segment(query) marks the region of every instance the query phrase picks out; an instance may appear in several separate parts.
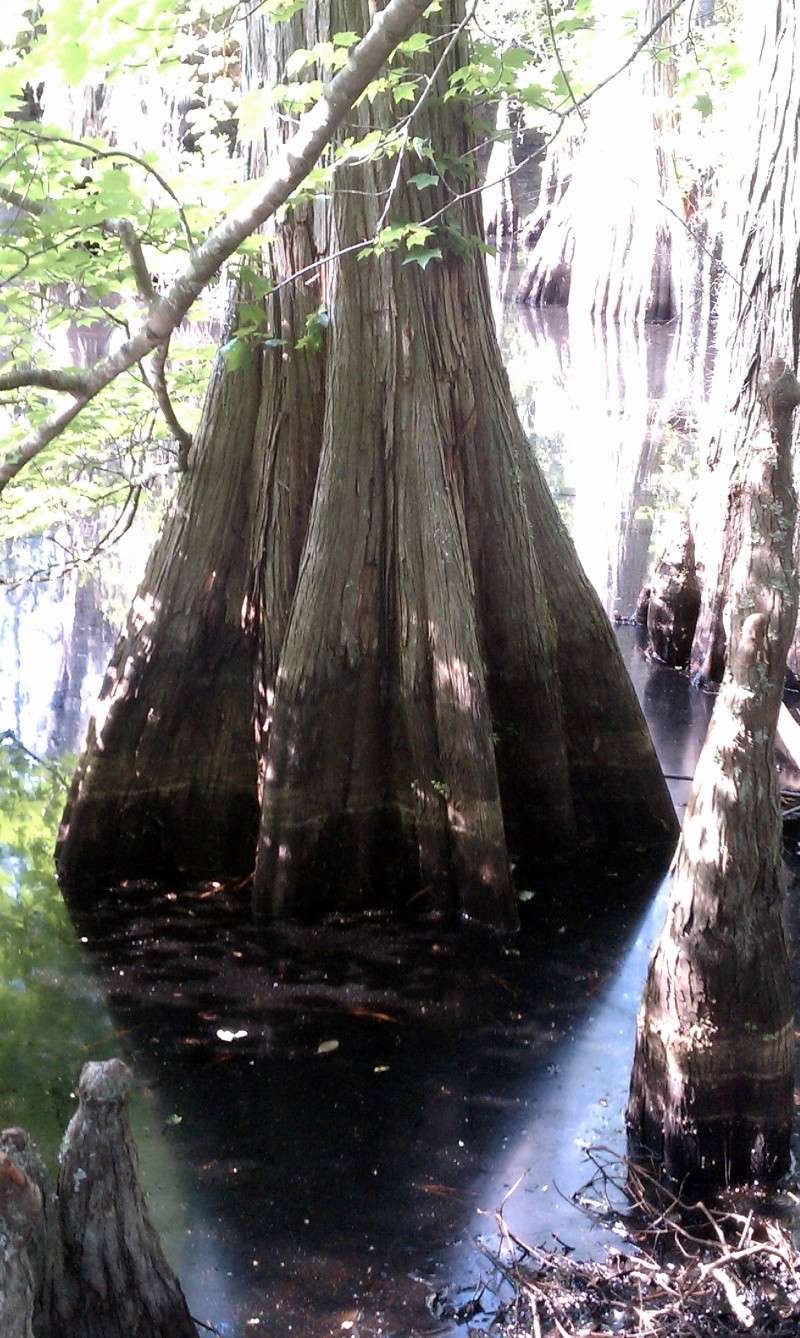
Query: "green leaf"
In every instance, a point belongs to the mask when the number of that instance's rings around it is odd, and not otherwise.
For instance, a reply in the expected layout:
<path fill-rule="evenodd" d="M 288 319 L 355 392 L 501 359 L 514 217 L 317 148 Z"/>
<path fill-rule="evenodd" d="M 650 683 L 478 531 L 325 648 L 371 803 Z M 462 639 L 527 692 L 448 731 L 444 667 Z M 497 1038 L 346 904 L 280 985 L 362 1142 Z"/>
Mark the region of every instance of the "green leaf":
<path fill-rule="evenodd" d="M 409 253 L 402 262 L 403 266 L 411 264 L 418 264 L 424 271 L 432 260 L 442 260 L 442 251 L 438 248 L 431 248 L 424 250 L 415 250 Z"/>
<path fill-rule="evenodd" d="M 713 105 L 711 97 L 706 93 L 701 93 L 695 100 L 693 104 L 694 108 L 700 112 L 703 118 L 708 117 L 711 113 L 713 109 Z"/>
<path fill-rule="evenodd" d="M 251 358 L 251 351 L 247 343 L 243 339 L 234 337 L 221 346 L 220 350 L 224 359 L 226 370 L 231 371 L 238 371 L 249 365 Z"/>
<path fill-rule="evenodd" d="M 408 184 L 415 186 L 418 191 L 438 185 L 440 181 L 440 177 L 437 174 L 421 172 L 414 175 L 408 178 Z"/>

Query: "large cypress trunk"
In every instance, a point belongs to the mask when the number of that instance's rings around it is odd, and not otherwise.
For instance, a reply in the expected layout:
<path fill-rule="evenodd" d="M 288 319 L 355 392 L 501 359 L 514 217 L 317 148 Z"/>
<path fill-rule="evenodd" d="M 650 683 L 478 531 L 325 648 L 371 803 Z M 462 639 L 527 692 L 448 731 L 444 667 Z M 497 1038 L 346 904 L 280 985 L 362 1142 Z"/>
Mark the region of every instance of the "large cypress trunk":
<path fill-rule="evenodd" d="M 492 329 L 484 263 L 467 239 L 480 237 L 479 214 L 471 198 L 454 209 L 436 238 L 442 256 L 422 269 L 392 252 L 367 265 L 346 255 L 338 264 L 332 287 L 326 414 L 319 478 L 277 685 L 273 722 L 266 742 L 262 820 L 256 876 L 256 905 L 274 913 L 291 906 L 362 905 L 426 888 L 428 909 L 501 925 L 516 922 L 505 841 L 526 861 L 587 836 L 588 819 L 630 822 L 638 784 L 645 799 L 635 818 L 649 835 L 669 839 L 672 817 L 647 734 L 599 602 L 585 581 L 518 421 Z M 352 177 L 334 202 L 334 242 L 341 249 L 373 234 L 394 173 L 394 162 L 377 161 Z M 464 109 L 431 99 L 415 124 L 446 155 L 462 158 L 470 146 Z M 389 219 L 420 219 L 448 201 L 442 187 L 420 194 L 401 180 Z M 367 9 L 353 2 L 331 11 L 331 30 L 362 28 Z M 587 638 L 603 647 L 603 666 L 588 684 L 577 667 Z M 390 109 L 377 100 L 358 109 L 363 130 L 389 124 Z M 439 20 L 445 28 L 460 21 L 461 10 L 452 4 Z M 620 774 L 596 773 L 617 752 Z"/>
<path fill-rule="evenodd" d="M 779 1174 L 788 1168 L 793 1101 L 794 1036 L 787 951 L 782 916 L 781 828 L 774 745 L 786 655 L 797 616 L 797 592 L 792 543 L 797 509 L 791 469 L 791 418 L 800 400 L 800 384 L 782 361 L 768 367 L 760 385 L 765 421 L 750 446 L 743 541 L 734 566 L 730 661 L 698 766 L 675 861 L 668 918 L 652 959 L 639 1020 L 628 1117 L 633 1138 L 662 1160 L 670 1174 L 716 1185 Z"/>
<path fill-rule="evenodd" d="M 743 90 L 741 101 L 746 110 L 746 124 L 734 127 L 737 161 L 744 163 L 741 179 L 730 182 L 733 193 L 724 255 L 728 272 L 740 278 L 739 286 L 728 279 L 723 285 L 724 302 L 720 322 L 720 344 L 728 340 L 715 372 L 714 421 L 721 425 L 710 445 L 694 513 L 694 528 L 705 571 L 702 602 L 692 650 L 691 669 L 701 683 L 717 683 L 724 677 L 731 612 L 731 573 L 745 527 L 746 481 L 749 470 L 748 450 L 758 409 L 754 391 L 761 369 L 775 356 L 784 356 L 795 373 L 800 365 L 800 181 L 797 128 L 800 117 L 800 18 L 796 6 L 785 0 L 773 0 L 755 8 L 750 20 L 757 30 L 749 35 L 748 46 L 761 52 L 751 86 Z M 797 423 L 793 442 L 798 443 Z"/>
<path fill-rule="evenodd" d="M 507 928 L 517 922 L 507 846 L 524 862 L 549 856 L 599 832 L 620 832 L 637 842 L 671 840 L 675 818 L 644 722 L 600 603 L 586 581 L 517 419 L 493 329 L 476 197 L 453 207 L 427 246 L 441 254 L 423 268 L 394 250 L 360 261 L 351 250 L 325 266 L 330 325 L 323 358 L 291 347 L 304 323 L 285 311 L 291 287 L 279 293 L 286 349 L 266 353 L 255 434 L 250 591 L 260 650 L 255 706 L 249 701 L 245 729 L 255 713 L 260 735 L 262 801 L 255 884 L 256 909 L 270 914 L 404 904 Z M 372 236 L 388 197 L 387 222 L 421 219 L 453 199 L 444 182 L 421 192 L 407 182 L 415 165 L 402 160 L 392 195 L 396 159 L 379 158 L 336 172 L 329 222 L 332 252 Z M 344 0 L 328 9 L 315 4 L 273 31 L 256 15 L 248 26 L 248 62 L 269 76 L 281 70 L 290 42 L 309 47 L 339 31 L 363 31 L 371 17 L 366 0 Z M 430 96 L 415 117 L 415 134 L 429 136 L 440 155 L 462 161 L 471 147 L 464 105 Z M 279 278 L 312 259 L 321 230 L 294 210 L 274 245 Z M 395 115 L 385 94 L 357 107 L 350 118 L 364 131 L 393 124 Z M 451 33 L 464 16 L 458 0 L 430 19 L 436 33 Z M 462 57 L 457 43 L 436 78 L 438 92 Z M 415 73 L 429 78 L 439 56 L 412 56 Z M 150 813 L 160 813 L 156 763 L 150 772 Z M 241 858 L 256 851 L 252 829 L 242 825 Z M 73 816 L 65 848 L 80 862 Z M 208 834 L 206 875 L 213 874 L 214 837 Z M 241 547 L 241 528 L 228 526 L 228 542 Z M 586 644 L 598 650 L 589 667 Z M 92 782 L 78 796 L 90 802 Z"/>

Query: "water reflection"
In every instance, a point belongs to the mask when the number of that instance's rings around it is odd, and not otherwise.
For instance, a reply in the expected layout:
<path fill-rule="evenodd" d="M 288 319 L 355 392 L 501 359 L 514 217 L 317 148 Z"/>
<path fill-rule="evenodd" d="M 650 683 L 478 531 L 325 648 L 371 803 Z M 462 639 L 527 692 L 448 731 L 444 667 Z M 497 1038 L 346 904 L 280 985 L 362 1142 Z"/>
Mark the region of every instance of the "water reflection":
<path fill-rule="evenodd" d="M 90 576 L 80 579 L 74 574 L 59 580 L 29 583 L 5 590 L 0 597 L 0 656 L 5 670 L 0 677 L 0 730 L 11 730 L 32 750 L 52 757 L 77 752 L 83 741 L 88 710 L 98 694 L 116 632 L 101 605 L 101 591 L 96 579 Z M 27 545 L 26 561 L 35 560 L 36 543 Z M 13 572 L 10 562 L 7 568 L 10 580 Z"/>
<path fill-rule="evenodd" d="M 664 543 L 665 529 L 688 508 L 695 456 L 697 370 L 690 365 L 677 329 L 669 324 L 633 329 L 573 318 L 557 308 L 539 310 L 508 303 L 497 308 L 496 315 L 512 389 L 528 433 L 561 509 L 583 564 L 608 613 L 631 614 L 657 548 Z"/>

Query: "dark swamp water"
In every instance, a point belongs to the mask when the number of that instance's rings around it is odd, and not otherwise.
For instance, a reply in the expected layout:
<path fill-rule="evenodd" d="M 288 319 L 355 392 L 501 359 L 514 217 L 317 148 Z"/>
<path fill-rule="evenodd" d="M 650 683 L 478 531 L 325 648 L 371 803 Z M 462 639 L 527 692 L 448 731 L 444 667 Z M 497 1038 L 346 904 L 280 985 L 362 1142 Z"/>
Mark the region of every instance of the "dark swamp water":
<path fill-rule="evenodd" d="M 90 583 L 13 591 L 0 606 L 0 731 L 10 730 L 49 764 L 38 766 L 8 741 L 0 748 L 0 1122 L 25 1124 L 52 1161 L 71 1108 L 77 1073 L 85 1059 L 122 1054 L 138 1077 L 134 1121 L 151 1208 L 196 1317 L 225 1335 L 403 1335 L 466 1333 L 426 1304 L 432 1292 L 463 1302 L 489 1270 L 473 1242 L 493 1235 L 492 1211 L 522 1175 L 505 1211 L 514 1230 L 540 1244 L 557 1237 L 582 1251 L 599 1251 L 617 1240 L 599 1232 L 565 1199 L 587 1179 L 586 1145 L 624 1146 L 623 1118 L 635 1020 L 651 944 L 664 915 L 663 866 L 644 866 L 634 851 L 592 871 L 556 873 L 523 903 L 523 933 L 505 943 L 378 921 L 264 929 L 251 924 L 242 892 L 210 884 L 188 894 L 128 888 L 88 919 L 70 918 L 53 879 L 50 852 L 63 792 L 53 766 L 69 767 L 115 633 L 103 592 Z M 503 329 L 512 385 L 578 549 L 610 612 L 629 612 L 661 533 L 692 485 L 688 377 L 677 368 L 668 330 L 621 348 L 510 309 Z M 619 627 L 620 641 L 667 775 L 691 776 L 712 704 L 680 675 L 645 661 L 634 628 Z M 680 816 L 689 784 L 669 782 Z"/>

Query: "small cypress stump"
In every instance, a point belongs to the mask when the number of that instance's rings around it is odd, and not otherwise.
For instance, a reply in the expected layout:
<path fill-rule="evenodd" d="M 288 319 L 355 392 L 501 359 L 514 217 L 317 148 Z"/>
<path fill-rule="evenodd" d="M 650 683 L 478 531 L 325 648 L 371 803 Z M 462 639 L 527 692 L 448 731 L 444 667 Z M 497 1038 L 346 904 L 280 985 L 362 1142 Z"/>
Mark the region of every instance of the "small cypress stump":
<path fill-rule="evenodd" d="M 65 1275 L 58 1292 L 53 1333 L 71 1338 L 198 1338 L 178 1280 L 165 1258 L 156 1232 L 148 1218 L 138 1179 L 137 1156 L 127 1112 L 131 1073 L 121 1060 L 85 1064 L 79 1083 L 79 1107 L 68 1127 L 62 1149 L 57 1193 Z"/>
<path fill-rule="evenodd" d="M 36 1290 L 36 1284 L 28 1250 L 29 1243 L 41 1222 L 42 1202 L 39 1189 L 6 1152 L 0 1152 L 0 1333 L 3 1338 L 33 1338 L 33 1318 Z"/>
<path fill-rule="evenodd" d="M 778 1175 L 787 1169 L 793 1109 L 794 1036 L 787 947 L 784 934 L 780 812 L 774 746 L 787 652 L 798 615 L 794 544 L 797 505 L 792 479 L 792 414 L 800 402 L 800 384 L 783 362 L 768 365 L 759 383 L 763 420 L 750 449 L 746 530 L 736 563 L 729 663 L 697 769 L 674 866 L 668 917 L 651 961 L 638 1026 L 628 1114 L 630 1139 L 662 1161 L 669 1174 L 713 1186 Z"/>
<path fill-rule="evenodd" d="M 682 668 L 688 663 L 701 601 L 701 593 L 696 568 L 694 540 L 689 526 L 685 524 L 675 542 L 665 551 L 651 584 L 646 616 L 650 653 L 657 659 L 673 668 Z"/>

